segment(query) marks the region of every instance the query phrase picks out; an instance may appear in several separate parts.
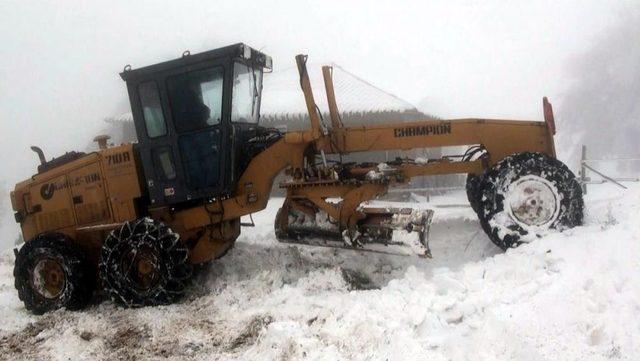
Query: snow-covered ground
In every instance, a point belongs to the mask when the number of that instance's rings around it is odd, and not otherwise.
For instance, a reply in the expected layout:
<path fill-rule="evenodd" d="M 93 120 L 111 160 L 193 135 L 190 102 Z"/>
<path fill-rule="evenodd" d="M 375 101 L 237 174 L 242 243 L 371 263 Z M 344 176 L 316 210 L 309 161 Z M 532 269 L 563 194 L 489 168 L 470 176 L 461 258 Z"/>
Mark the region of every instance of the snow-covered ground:
<path fill-rule="evenodd" d="M 640 360 L 640 186 L 624 191 L 608 185 L 590 187 L 585 226 L 551 235 L 503 254 L 488 241 L 469 207 L 437 207 L 431 236 L 434 259 L 430 260 L 351 251 L 280 244 L 274 238 L 272 222 L 280 201 L 274 199 L 266 210 L 254 216 L 256 228 L 244 228 L 235 248 L 225 257 L 200 272 L 188 297 L 178 305 L 139 309 L 121 309 L 106 301 L 79 312 L 58 311 L 40 317 L 27 314 L 13 289 L 13 255 L 5 252 L 0 258 L 0 359 L 67 360 L 129 360 L 164 359 L 215 360 L 219 359 L 282 360 Z M 462 204 L 466 202 L 462 193 L 432 199 L 432 204 Z"/>

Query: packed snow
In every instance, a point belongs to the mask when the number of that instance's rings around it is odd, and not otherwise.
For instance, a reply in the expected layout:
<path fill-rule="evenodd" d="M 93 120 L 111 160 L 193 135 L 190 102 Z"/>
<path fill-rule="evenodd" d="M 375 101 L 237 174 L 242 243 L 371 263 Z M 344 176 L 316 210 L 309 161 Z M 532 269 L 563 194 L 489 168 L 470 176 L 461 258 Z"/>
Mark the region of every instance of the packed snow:
<path fill-rule="evenodd" d="M 591 186 L 586 199 L 586 225 L 560 233 L 554 233 L 504 253 L 488 241 L 469 207 L 449 205 L 466 203 L 463 192 L 437 197 L 417 206 L 435 208 L 431 237 L 432 259 L 279 244 L 275 239 L 272 223 L 281 200 L 273 200 L 266 210 L 255 215 L 256 228 L 245 228 L 235 247 L 228 255 L 200 271 L 188 296 L 177 305 L 123 310 L 106 300 L 80 312 L 58 311 L 41 316 L 30 315 L 21 304 L 13 287 L 13 254 L 8 252 L 0 256 L 0 359 L 24 360 L 229 360 L 559 360 L 640 360 L 640 245 L 637 238 L 640 228 L 640 186 L 625 191 L 610 185 Z"/>

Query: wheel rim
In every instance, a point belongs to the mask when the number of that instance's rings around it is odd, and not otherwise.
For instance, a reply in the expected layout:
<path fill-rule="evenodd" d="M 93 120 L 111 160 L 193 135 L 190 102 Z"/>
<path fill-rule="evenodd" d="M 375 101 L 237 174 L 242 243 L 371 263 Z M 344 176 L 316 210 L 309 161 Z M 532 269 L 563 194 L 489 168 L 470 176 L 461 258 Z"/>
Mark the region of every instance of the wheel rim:
<path fill-rule="evenodd" d="M 141 249 L 131 249 L 122 259 L 122 267 L 124 271 L 123 273 L 134 288 L 140 291 L 147 291 L 153 289 L 160 279 L 159 258 L 157 253 L 150 249 L 145 248 Z"/>
<path fill-rule="evenodd" d="M 551 224 L 557 217 L 560 209 L 559 202 L 560 199 L 557 188 L 549 181 L 541 177 L 533 175 L 529 175 L 518 179 L 509 186 L 506 198 L 506 203 L 509 207 L 512 218 L 522 225 L 527 226 L 543 227 Z"/>
<path fill-rule="evenodd" d="M 66 276 L 62 264 L 57 260 L 49 258 L 39 260 L 35 265 L 31 277 L 31 283 L 35 291 L 41 296 L 48 299 L 54 299 L 60 296 L 64 290 L 66 283 Z"/>

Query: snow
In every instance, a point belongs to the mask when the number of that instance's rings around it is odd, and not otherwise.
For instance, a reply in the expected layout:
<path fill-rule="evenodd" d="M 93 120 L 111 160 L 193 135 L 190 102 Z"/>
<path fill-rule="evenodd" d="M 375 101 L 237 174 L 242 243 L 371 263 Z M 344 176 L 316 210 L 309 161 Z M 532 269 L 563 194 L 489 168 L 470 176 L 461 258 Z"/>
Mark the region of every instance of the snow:
<path fill-rule="evenodd" d="M 106 121 L 111 123 L 126 122 L 132 122 L 133 120 L 133 116 L 131 112 L 126 112 L 114 116 L 105 120 Z"/>
<path fill-rule="evenodd" d="M 368 180 L 379 180 L 381 179 L 388 174 L 393 172 L 394 168 L 390 167 L 388 164 L 384 163 L 380 163 L 376 166 L 376 170 L 370 170 L 370 171 L 366 173 L 365 178 Z"/>
<path fill-rule="evenodd" d="M 503 253 L 488 241 L 469 207 L 442 207 L 465 200 L 463 192 L 431 198 L 432 202 L 414 205 L 435 210 L 431 236 L 432 260 L 314 247 L 291 246 L 276 242 L 272 223 L 281 200 L 273 200 L 266 210 L 255 215 L 256 228 L 245 228 L 234 249 L 228 255 L 200 271 L 187 298 L 177 305 L 122 310 L 106 300 L 80 312 L 58 311 L 37 317 L 26 313 L 13 288 L 11 253 L 1 254 L 0 266 L 0 359 L 103 360 L 149 360 L 161 358 L 171 360 L 288 360 L 556 360 L 640 360 L 640 279 L 640 244 L 637 239 L 640 228 L 640 187 L 636 185 L 625 191 L 606 184 L 588 188 L 585 226 L 550 235 Z"/>

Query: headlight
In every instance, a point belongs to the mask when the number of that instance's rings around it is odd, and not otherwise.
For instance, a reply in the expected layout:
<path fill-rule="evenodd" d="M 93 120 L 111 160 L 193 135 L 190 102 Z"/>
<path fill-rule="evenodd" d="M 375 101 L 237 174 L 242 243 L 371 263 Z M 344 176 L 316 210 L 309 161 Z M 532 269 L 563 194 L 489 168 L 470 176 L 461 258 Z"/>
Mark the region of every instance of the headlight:
<path fill-rule="evenodd" d="M 270 56 L 266 55 L 265 56 L 265 63 L 264 67 L 270 70 L 272 70 L 272 58 Z"/>

